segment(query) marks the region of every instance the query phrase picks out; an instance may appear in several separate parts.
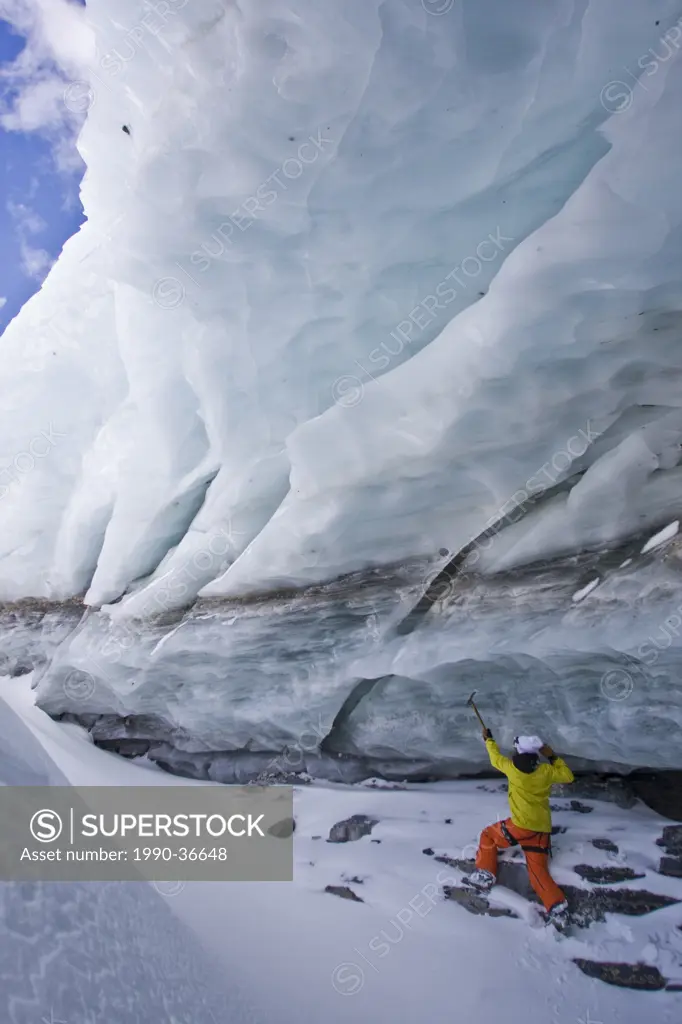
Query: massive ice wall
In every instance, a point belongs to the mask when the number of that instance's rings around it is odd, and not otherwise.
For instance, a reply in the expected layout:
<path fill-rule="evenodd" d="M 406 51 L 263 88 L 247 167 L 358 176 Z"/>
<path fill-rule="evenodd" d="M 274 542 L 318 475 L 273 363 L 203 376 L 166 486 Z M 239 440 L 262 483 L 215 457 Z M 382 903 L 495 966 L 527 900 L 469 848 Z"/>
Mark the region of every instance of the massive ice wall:
<path fill-rule="evenodd" d="M 141 615 L 187 602 L 202 587 L 215 596 L 334 577 L 339 573 L 462 545 L 548 464 L 554 483 L 584 470 L 580 484 L 548 510 L 532 535 L 504 545 L 505 564 L 606 541 L 659 521 L 678 507 L 679 471 L 680 141 L 675 125 L 681 86 L 679 6 L 669 0 L 635 4 L 465 0 L 440 14 L 418 0 L 340 4 L 328 0 L 143 4 L 94 0 L 87 6 L 98 58 L 65 92 L 65 103 L 89 106 L 79 146 L 88 167 L 81 191 L 88 221 L 3 338 L 0 596 L 61 598 L 80 593 L 97 606 L 136 588 L 127 610 Z M 609 437 L 601 446 L 572 444 L 568 465 L 556 456 L 581 435 Z"/>
<path fill-rule="evenodd" d="M 680 316 L 682 308 L 682 203 L 679 196 L 682 8 L 672 0 L 623 5 L 615 0 L 459 0 L 455 5 L 403 0 L 120 3 L 96 0 L 87 6 L 96 60 L 65 88 L 65 103 L 89 108 L 78 145 L 88 167 L 81 189 L 88 222 L 68 245 L 42 288 L 3 335 L 0 484 L 0 600 L 83 598 L 90 611 L 75 629 L 80 607 L 43 610 L 8 609 L 5 654 L 41 667 L 38 700 L 53 713 L 77 714 L 104 742 L 128 744 L 180 769 L 229 780 L 242 757 L 247 776 L 314 734 L 310 768 L 339 754 L 394 770 L 460 770 L 482 759 L 461 701 L 482 682 L 497 715 L 552 732 L 563 750 L 593 762 L 679 767 L 663 736 L 679 715 L 680 543 L 642 555 L 646 538 L 682 514 Z M 443 564 L 458 566 L 423 628 L 402 637 L 393 630 Z M 190 605 L 197 595 L 218 600 L 177 618 L 140 626 L 138 621 Z M 288 597 L 245 606 L 228 602 L 275 591 Z"/>

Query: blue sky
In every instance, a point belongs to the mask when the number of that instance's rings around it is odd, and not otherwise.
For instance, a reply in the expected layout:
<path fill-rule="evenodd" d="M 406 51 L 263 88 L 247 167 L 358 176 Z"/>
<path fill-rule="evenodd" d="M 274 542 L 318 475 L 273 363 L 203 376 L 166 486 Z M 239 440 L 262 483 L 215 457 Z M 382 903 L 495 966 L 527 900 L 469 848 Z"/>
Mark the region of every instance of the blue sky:
<path fill-rule="evenodd" d="M 39 286 L 51 264 L 58 255 L 65 240 L 73 234 L 84 218 L 77 190 L 83 169 L 73 157 L 71 139 L 67 138 L 68 127 L 47 120 L 35 128 L 29 123 L 24 131 L 20 117 L 19 130 L 6 130 L 0 117 L 0 316 L 0 332 Z M 18 93 L 17 76 L 11 73 L 25 49 L 26 40 L 6 21 L 0 20 L 0 111 L 5 113 L 14 106 Z M 58 142 L 66 143 L 72 154 L 70 159 L 64 160 L 64 152 L 59 153 Z M 45 62 L 37 68 L 37 76 L 45 83 Z M 0 14 L 4 13 L 6 5 L 1 5 Z"/>

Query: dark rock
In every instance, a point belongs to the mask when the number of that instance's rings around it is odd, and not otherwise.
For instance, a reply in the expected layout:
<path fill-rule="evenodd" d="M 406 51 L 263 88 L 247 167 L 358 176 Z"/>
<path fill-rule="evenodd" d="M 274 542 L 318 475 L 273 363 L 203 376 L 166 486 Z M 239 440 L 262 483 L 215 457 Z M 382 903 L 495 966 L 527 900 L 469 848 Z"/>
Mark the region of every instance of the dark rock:
<path fill-rule="evenodd" d="M 168 743 L 172 744 L 175 738 L 173 725 L 160 716 L 154 715 L 133 715 L 123 716 L 107 714 L 98 715 L 89 727 L 90 734 L 94 742 L 101 746 L 104 742 L 119 739 L 144 739 L 150 744 Z M 76 674 L 72 672 L 72 677 Z M 85 719 L 85 715 L 80 718 Z"/>
<path fill-rule="evenodd" d="M 674 771 L 643 772 L 636 772 L 628 777 L 628 782 L 634 793 L 649 807 L 663 816 L 682 823 L 682 771 Z"/>
<path fill-rule="evenodd" d="M 371 839 L 370 842 L 380 844 L 382 840 L 378 839 Z"/>
<path fill-rule="evenodd" d="M 62 712 L 52 716 L 54 720 L 77 725 L 89 731 L 90 731 L 97 721 L 100 716 L 96 714 L 81 714 L 77 715 L 69 712 Z"/>
<path fill-rule="evenodd" d="M 527 899 L 539 902 L 530 884 L 526 866 L 524 861 L 516 862 L 505 860 L 501 860 L 498 865 L 498 883 L 504 887 L 510 889 Z M 466 874 L 474 870 L 475 861 L 456 858 L 450 858 L 445 855 L 435 856 L 436 861 L 458 869 Z"/>
<path fill-rule="evenodd" d="M 426 848 L 421 852 L 426 855 L 431 856 L 435 855 L 434 854 L 434 850 L 431 848 Z"/>
<path fill-rule="evenodd" d="M 645 877 L 644 873 L 637 873 L 632 869 L 628 867 L 606 866 L 595 866 L 584 864 L 575 865 L 573 870 L 582 878 L 591 883 L 600 885 L 617 883 Z"/>
<path fill-rule="evenodd" d="M 101 749 L 109 751 L 130 759 L 145 755 L 149 751 L 151 744 L 146 740 L 121 738 L 123 739 L 116 739 L 100 740 L 96 741 L 96 745 Z"/>
<path fill-rule="evenodd" d="M 378 819 L 372 819 L 365 815 L 361 814 L 357 814 L 332 826 L 329 835 L 328 842 L 335 843 L 342 843 L 356 841 L 365 836 L 370 834 L 374 826 L 378 823 Z"/>
<path fill-rule="evenodd" d="M 200 769 L 196 762 L 191 761 L 183 762 L 178 760 L 171 763 L 165 761 L 161 758 L 154 757 L 155 763 L 162 769 L 170 774 L 191 779 L 201 778 L 207 781 L 209 780 L 208 770 L 205 766 L 202 774 L 200 774 Z"/>
<path fill-rule="evenodd" d="M 296 826 L 295 820 L 289 817 L 275 823 L 268 828 L 267 832 L 274 837 L 279 838 L 290 838 L 295 830 Z"/>
<path fill-rule="evenodd" d="M 568 829 L 566 826 L 557 826 L 552 827 L 551 835 L 554 835 L 566 833 Z"/>
<path fill-rule="evenodd" d="M 645 890 L 623 889 L 583 889 L 568 885 L 562 885 L 567 899 L 572 922 L 581 927 L 587 927 L 593 922 L 604 922 L 606 913 L 618 913 L 627 916 L 641 916 L 680 902 L 674 898 L 649 892 Z"/>
<path fill-rule="evenodd" d="M 669 877 L 682 878 L 682 857 L 663 857 L 660 861 L 658 873 Z"/>
<path fill-rule="evenodd" d="M 396 782 L 389 783 L 383 780 L 380 780 L 372 778 L 366 784 L 366 788 L 372 789 L 393 790 L 407 790 L 407 785 Z"/>
<path fill-rule="evenodd" d="M 606 777 L 595 775 L 578 776 L 573 783 L 556 786 L 553 790 L 553 796 L 569 799 L 581 798 L 587 800 L 598 800 L 613 803 L 623 809 L 630 809 L 637 803 L 637 797 L 630 784 L 630 779 L 625 777 Z"/>
<path fill-rule="evenodd" d="M 220 754 L 213 757 L 210 769 L 210 778 L 215 781 L 223 781 L 228 784 L 232 782 L 239 784 L 254 784 L 264 786 L 274 785 L 287 786 L 298 786 L 310 784 L 310 780 L 302 773 L 273 770 L 260 771 L 254 779 L 248 767 L 244 773 L 234 756 Z"/>
<path fill-rule="evenodd" d="M 451 818 L 448 818 L 444 820 L 446 824 L 450 824 L 452 823 L 452 819 Z"/>
<path fill-rule="evenodd" d="M 357 902 L 365 902 L 361 898 L 354 893 L 348 886 L 341 886 L 327 885 L 324 891 L 344 899 Z"/>
<path fill-rule="evenodd" d="M 620 851 L 617 845 L 607 838 L 596 838 L 592 840 L 592 845 L 597 849 L 617 854 Z"/>
<path fill-rule="evenodd" d="M 678 856 L 682 856 L 682 826 L 664 826 L 662 836 L 656 840 L 656 844 L 664 849 L 667 854 Z"/>
<path fill-rule="evenodd" d="M 498 907 L 491 905 L 485 897 L 469 890 L 451 886 L 443 886 L 443 892 L 446 899 L 457 903 L 471 913 L 478 915 L 485 915 L 493 917 L 507 917 L 518 918 L 517 914 L 509 908 Z"/>
<path fill-rule="evenodd" d="M 604 922 L 606 913 L 618 913 L 629 916 L 640 916 L 680 902 L 673 898 L 648 892 L 644 890 L 618 889 L 584 889 L 569 885 L 561 885 L 568 902 L 572 922 L 578 926 L 585 928 L 594 922 Z M 530 883 L 525 863 L 500 860 L 498 868 L 498 883 L 533 903 L 540 902 Z M 468 873 L 474 869 L 474 861 L 439 855 L 434 860 Z"/>
<path fill-rule="evenodd" d="M 453 858 L 451 858 L 445 855 L 439 855 L 434 858 L 437 862 L 446 864 L 446 865 L 457 868 L 465 873 L 473 870 L 475 865 L 473 860 L 468 860 Z"/>
<path fill-rule="evenodd" d="M 573 799 L 570 802 L 570 808 L 572 811 L 584 814 L 593 812 L 594 808 L 588 805 L 584 804 L 577 800 Z"/>
<path fill-rule="evenodd" d="M 586 805 L 573 798 L 568 806 L 564 805 L 551 804 L 550 806 L 552 811 L 561 812 L 571 811 L 584 814 L 591 813 L 594 809 L 593 807 Z"/>
<path fill-rule="evenodd" d="M 608 962 L 597 962 L 579 958 L 573 960 L 583 973 L 590 977 L 598 979 L 610 985 L 632 989 L 656 991 L 666 988 L 666 980 L 659 970 L 655 967 L 639 963 L 635 964 Z"/>
<path fill-rule="evenodd" d="M 343 875 L 343 881 L 350 884 L 364 884 L 364 879 L 357 876 L 355 876 L 348 878 Z"/>

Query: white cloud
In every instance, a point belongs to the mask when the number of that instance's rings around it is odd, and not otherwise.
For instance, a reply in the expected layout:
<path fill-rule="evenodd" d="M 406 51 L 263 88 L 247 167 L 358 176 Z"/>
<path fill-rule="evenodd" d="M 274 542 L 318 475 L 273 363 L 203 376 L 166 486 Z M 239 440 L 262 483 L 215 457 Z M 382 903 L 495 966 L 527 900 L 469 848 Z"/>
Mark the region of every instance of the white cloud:
<path fill-rule="evenodd" d="M 0 0 L 0 17 L 12 25 L 16 31 L 26 39 L 27 45 L 14 62 L 15 71 L 27 75 L 51 63 L 71 80 L 91 64 L 94 54 L 94 35 L 88 23 L 84 6 L 69 0 Z"/>
<path fill-rule="evenodd" d="M 7 302 L 7 298 L 5 297 L 0 296 L 0 310 L 5 306 Z"/>
<path fill-rule="evenodd" d="M 15 31 L 25 39 L 25 46 L 14 62 L 0 69 L 0 92 L 5 96 L 0 103 L 0 125 L 9 131 L 41 132 L 58 145 L 57 162 L 62 169 L 72 169 L 79 163 L 74 147 L 75 138 L 83 117 L 65 103 L 65 90 L 72 81 L 87 78 L 87 68 L 91 63 L 94 52 L 94 36 L 87 22 L 84 7 L 69 0 L 0 0 L 0 18 L 12 25 Z M 69 158 L 64 160 L 63 149 L 70 150 Z"/>
<path fill-rule="evenodd" d="M 10 200 L 7 204 L 7 209 L 11 216 L 17 223 L 21 232 L 29 234 L 37 234 L 44 230 L 46 226 L 45 221 L 29 207 L 22 203 L 16 203 Z"/>
<path fill-rule="evenodd" d="M 38 235 L 45 229 L 46 225 L 42 218 L 25 204 L 8 201 L 7 209 L 16 224 L 16 233 L 19 246 L 21 268 L 25 275 L 35 280 L 42 281 L 52 265 L 53 261 L 51 256 L 45 249 L 35 246 L 32 241 L 32 236 Z"/>
<path fill-rule="evenodd" d="M 24 240 L 20 238 L 20 248 L 21 266 L 25 275 L 38 281 L 42 281 L 51 267 L 54 261 L 48 252 L 44 249 L 36 248 L 32 246 Z"/>

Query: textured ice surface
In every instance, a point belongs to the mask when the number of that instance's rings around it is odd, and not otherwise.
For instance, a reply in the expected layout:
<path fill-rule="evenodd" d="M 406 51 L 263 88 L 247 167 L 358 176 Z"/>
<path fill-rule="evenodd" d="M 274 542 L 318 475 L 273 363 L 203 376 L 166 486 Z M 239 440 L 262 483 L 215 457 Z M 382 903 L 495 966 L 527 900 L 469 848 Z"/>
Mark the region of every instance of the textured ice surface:
<path fill-rule="evenodd" d="M 230 781 L 302 771 L 333 778 L 360 778 L 375 773 L 397 778 L 461 773 L 486 767 L 486 755 L 466 700 L 473 689 L 497 738 L 508 745 L 519 732 L 539 733 L 558 750 L 586 763 L 625 772 L 630 766 L 681 767 L 679 744 L 670 742 L 671 728 L 682 728 L 682 689 L 680 681 L 682 547 L 678 542 L 641 556 L 641 539 L 622 550 L 543 564 L 488 579 L 471 575 L 453 578 L 415 631 L 403 637 L 395 629 L 423 591 L 434 567 L 417 563 L 276 599 L 242 604 L 202 603 L 174 622 L 112 624 L 105 612 L 86 614 L 38 675 L 37 702 L 50 713 L 71 715 L 91 729 L 94 740 L 126 754 L 142 754 L 192 776 Z M 597 576 L 600 582 L 577 603 L 572 597 Z M 632 555 L 629 567 L 621 567 L 624 552 Z"/>
<path fill-rule="evenodd" d="M 680 133 L 675 131 L 682 77 L 674 46 L 660 41 L 680 13 L 673 0 L 639 4 L 469 0 L 434 18 L 419 0 L 340 5 L 329 0 L 172 4 L 161 18 L 135 0 L 94 0 L 87 7 L 99 56 L 92 70 L 92 100 L 79 145 L 88 168 L 81 190 L 88 220 L 3 339 L 0 596 L 63 597 L 84 591 L 95 606 L 133 590 L 126 609 L 138 615 L 189 601 L 202 586 L 212 596 L 327 579 L 346 572 L 462 545 L 533 477 L 536 489 L 572 474 L 578 458 L 586 475 L 501 556 L 505 563 L 613 540 L 649 523 L 656 529 L 679 501 L 680 379 Z M 614 80 L 623 64 L 636 69 L 625 94 Z M 597 450 L 593 437 L 609 428 L 610 441 Z"/>
<path fill-rule="evenodd" d="M 680 563 L 663 557 L 611 576 L 610 551 L 620 559 L 680 515 L 682 263 L 679 2 L 464 0 L 438 18 L 419 0 L 170 3 L 160 26 L 139 0 L 93 0 L 87 8 L 98 53 L 80 148 L 88 167 L 81 191 L 88 221 L 69 243 L 43 286 L 3 335 L 0 484 L 0 599 L 83 597 L 93 612 L 59 651 L 40 684 L 40 700 L 55 712 L 160 716 L 169 743 L 243 752 L 278 750 L 317 715 L 331 716 L 335 736 L 363 754 L 468 761 L 463 721 L 449 733 L 437 698 L 455 702 L 474 678 L 489 681 L 502 711 L 544 707 L 534 693 L 554 690 L 556 728 L 574 754 L 632 763 L 659 763 L 677 757 L 661 740 L 663 724 L 679 714 Z M 424 580 L 396 580 L 416 558 L 433 573 L 499 519 L 503 528 L 467 550 L 467 585 L 454 595 L 454 620 L 437 615 L 406 640 L 388 636 Z M 335 580 L 354 573 L 320 602 L 301 599 L 191 615 L 169 627 L 139 627 L 133 622 L 189 605 L 197 595 L 222 601 Z M 370 705 L 393 715 L 398 678 L 410 714 L 432 701 L 429 719 L 385 730 Z M 591 702 L 602 681 L 628 699 Z M 361 583 L 374 568 L 381 579 L 369 605 Z M 596 577 L 604 581 L 577 603 L 570 598 Z"/>
<path fill-rule="evenodd" d="M 642 549 L 642 554 L 646 553 L 667 542 L 676 536 L 679 530 L 679 521 L 676 520 L 650 538 Z"/>
<path fill-rule="evenodd" d="M 223 988 L 194 935 L 174 917 L 164 900 L 148 883 L 0 883 L 0 1011 L 5 1024 L 34 1024 L 38 1021 L 86 1022 L 103 1019 L 128 1024 L 142 1024 L 162 1019 L 184 1024 L 216 1024 L 229 1008 L 231 1022 L 253 1021 L 234 993 Z M 61 786 L 69 783 L 21 720 L 0 696 L 0 785 Z"/>

